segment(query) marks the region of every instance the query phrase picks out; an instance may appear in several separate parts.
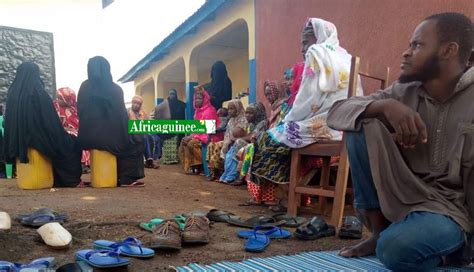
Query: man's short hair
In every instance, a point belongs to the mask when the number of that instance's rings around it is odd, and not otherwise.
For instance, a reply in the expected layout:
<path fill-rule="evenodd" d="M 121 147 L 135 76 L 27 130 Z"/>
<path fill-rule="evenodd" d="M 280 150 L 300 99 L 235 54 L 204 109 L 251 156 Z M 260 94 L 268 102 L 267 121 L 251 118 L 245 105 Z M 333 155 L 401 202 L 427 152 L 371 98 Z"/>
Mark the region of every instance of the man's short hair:
<path fill-rule="evenodd" d="M 473 29 L 473 25 L 471 20 L 463 14 L 451 12 L 435 14 L 426 18 L 425 20 L 434 20 L 436 21 L 438 36 L 440 43 L 452 42 L 456 42 L 459 46 L 459 58 L 462 63 L 467 63 L 470 57 L 473 46 L 474 33 Z"/>

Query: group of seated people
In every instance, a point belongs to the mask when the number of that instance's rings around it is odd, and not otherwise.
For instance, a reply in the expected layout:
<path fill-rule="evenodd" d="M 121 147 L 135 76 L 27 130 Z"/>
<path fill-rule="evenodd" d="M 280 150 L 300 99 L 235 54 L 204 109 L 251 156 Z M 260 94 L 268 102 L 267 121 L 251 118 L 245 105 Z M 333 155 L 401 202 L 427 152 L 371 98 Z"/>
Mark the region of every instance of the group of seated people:
<path fill-rule="evenodd" d="M 285 197 L 289 180 L 291 149 L 303 147 L 322 140 L 340 140 L 345 131 L 354 193 L 354 206 L 362 222 L 373 233 L 368 239 L 354 246 L 342 249 L 340 255 L 350 257 L 375 254 L 387 268 L 397 271 L 429 270 L 437 266 L 459 258 L 473 228 L 474 200 L 474 71 L 469 60 L 473 46 L 474 32 L 471 20 L 460 13 L 444 13 L 429 16 L 417 26 L 402 57 L 401 74 L 397 82 L 385 89 L 364 97 L 361 86 L 357 88 L 357 96 L 347 99 L 351 61 L 351 55 L 340 46 L 335 25 L 319 18 L 307 19 L 302 32 L 302 53 L 305 60 L 294 65 L 281 82 L 266 80 L 263 89 L 270 108 L 261 103 L 250 104 L 246 109 L 239 99 L 230 100 L 224 109 L 223 102 L 230 99 L 231 84 L 222 62 L 213 65 L 210 84 L 196 87 L 193 102 L 196 120 L 216 120 L 217 134 L 194 134 L 184 137 L 179 143 L 175 137 L 170 143 L 178 146 L 185 173 L 198 174 L 203 173 L 202 147 L 206 146 L 208 166 L 213 174 L 208 178 L 231 184 L 246 182 L 253 203 L 275 205 L 279 189 Z M 109 63 L 102 57 L 94 57 L 88 63 L 88 79 L 81 86 L 77 101 L 77 117 L 80 124 L 63 128 L 64 120 L 73 123 L 70 111 L 60 112 L 59 117 L 41 81 L 38 66 L 31 62 L 22 63 L 8 92 L 5 119 L 5 156 L 8 162 L 17 158 L 24 163 L 28 162 L 27 148 L 35 148 L 52 161 L 56 186 L 75 186 L 80 183 L 81 160 L 86 164 L 88 156 L 84 150 L 98 149 L 109 151 L 117 157 L 119 184 L 125 186 L 137 185 L 138 180 L 144 176 L 144 136 L 127 134 L 128 118 L 147 118 L 136 106 L 128 115 L 123 102 L 123 92 L 112 80 Z M 69 90 L 64 89 L 56 107 L 61 107 L 73 100 Z M 307 162 L 308 169 L 320 167 L 321 159 Z M 171 113 L 155 108 L 154 119 Z M 153 153 L 148 153 L 146 160 L 154 162 Z M 336 165 L 339 158 L 333 158 Z"/>
<path fill-rule="evenodd" d="M 473 27 L 470 19 L 460 13 L 443 13 L 428 17 L 416 28 L 410 40 L 409 47 L 402 55 L 402 70 L 399 80 L 386 89 L 364 97 L 361 85 L 357 86 L 357 96 L 347 100 L 351 60 L 352 56 L 340 46 L 335 25 L 319 18 L 311 18 L 306 22 L 302 35 L 302 51 L 306 62 L 295 64 L 282 82 L 265 81 L 263 91 L 271 108 L 267 111 L 262 103 L 250 104 L 245 110 L 240 100 L 228 101 L 228 122 L 223 139 L 215 135 L 208 138 L 197 135 L 187 136 L 181 143 L 185 172 L 199 175 L 202 164 L 200 145 L 207 144 L 207 162 L 212 174 L 210 179 L 230 184 L 240 184 L 245 180 L 253 203 L 274 205 L 277 200 L 277 189 L 281 189 L 282 197 L 286 197 L 289 178 L 291 149 L 303 147 L 322 140 L 341 140 L 343 131 L 347 132 L 346 144 L 348 149 L 354 195 L 354 206 L 362 222 L 373 233 L 368 239 L 356 245 L 342 249 L 340 255 L 350 257 L 374 254 L 390 269 L 397 271 L 429 270 L 439 265 L 462 260 L 464 247 L 473 247 L 467 239 L 473 229 L 474 203 L 474 109 L 471 104 L 474 98 L 474 69 L 472 69 Z M 195 98 L 196 119 L 215 119 L 219 126 L 222 122 L 211 105 L 205 88 L 197 88 Z M 308 170 L 321 167 L 321 159 L 307 161 Z M 335 156 L 331 161 L 336 166 L 339 160 Z"/>
<path fill-rule="evenodd" d="M 88 78 L 81 85 L 77 99 L 73 90 L 66 88 L 60 88 L 57 93 L 57 99 L 53 102 L 50 96 L 45 91 L 38 65 L 31 61 L 24 61 L 17 69 L 15 78 L 9 88 L 7 98 L 4 125 L 4 156 L 7 163 L 15 163 L 17 159 L 22 163 L 29 163 L 28 149 L 35 149 L 51 161 L 55 187 L 81 187 L 86 184 L 80 179 L 83 172 L 90 164 L 90 155 L 88 151 L 94 149 L 108 151 L 117 157 L 117 184 L 124 187 L 145 185 L 141 180 L 144 176 L 144 140 L 142 135 L 128 135 L 128 122 L 129 116 L 125 107 L 122 89 L 113 82 L 109 63 L 104 57 L 97 56 L 90 59 L 87 66 Z"/>

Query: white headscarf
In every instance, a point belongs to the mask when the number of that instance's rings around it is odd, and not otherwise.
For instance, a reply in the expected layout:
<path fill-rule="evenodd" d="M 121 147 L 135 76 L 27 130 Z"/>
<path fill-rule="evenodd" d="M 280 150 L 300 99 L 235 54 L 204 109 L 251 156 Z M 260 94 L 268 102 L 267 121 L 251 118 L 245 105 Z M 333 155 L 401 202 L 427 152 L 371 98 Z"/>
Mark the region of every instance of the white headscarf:
<path fill-rule="evenodd" d="M 330 22 L 317 18 L 310 18 L 305 25 L 312 24 L 317 41 L 314 45 L 310 46 L 306 54 L 305 66 L 301 85 L 292 108 L 284 119 L 282 124 L 268 131 L 274 140 L 293 148 L 298 147 L 303 147 L 322 139 L 340 139 L 342 134 L 327 127 L 326 122 L 327 113 L 333 104 L 337 101 L 347 98 L 351 60 L 351 55 L 343 48 L 339 44 L 336 27 Z M 362 94 L 362 88 L 358 88 L 358 94 Z"/>

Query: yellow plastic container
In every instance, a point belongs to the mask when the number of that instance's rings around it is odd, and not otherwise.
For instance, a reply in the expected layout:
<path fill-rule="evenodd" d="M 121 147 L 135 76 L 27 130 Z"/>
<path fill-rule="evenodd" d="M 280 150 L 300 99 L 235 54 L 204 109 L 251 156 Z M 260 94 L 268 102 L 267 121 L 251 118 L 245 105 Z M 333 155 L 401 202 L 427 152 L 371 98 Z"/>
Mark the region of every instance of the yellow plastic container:
<path fill-rule="evenodd" d="M 54 184 L 54 179 L 52 165 L 50 160 L 36 150 L 32 148 L 28 148 L 27 155 L 30 162 L 26 164 L 22 163 L 17 159 L 17 184 L 19 188 L 24 189 L 45 189 L 52 188 Z"/>
<path fill-rule="evenodd" d="M 91 150 L 91 183 L 92 187 L 97 188 L 106 188 L 117 187 L 117 164 L 116 157 L 112 154 L 106 151 L 96 150 Z"/>

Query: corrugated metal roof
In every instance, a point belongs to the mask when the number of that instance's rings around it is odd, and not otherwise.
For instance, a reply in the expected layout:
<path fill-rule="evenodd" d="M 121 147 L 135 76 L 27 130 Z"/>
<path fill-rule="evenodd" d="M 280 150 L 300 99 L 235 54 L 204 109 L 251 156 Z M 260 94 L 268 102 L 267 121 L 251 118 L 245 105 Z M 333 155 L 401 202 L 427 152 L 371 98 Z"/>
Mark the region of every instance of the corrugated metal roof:
<path fill-rule="evenodd" d="M 225 2 L 233 1 L 235 0 L 207 0 L 198 10 L 178 27 L 148 54 L 136 64 L 124 75 L 118 80 L 122 83 L 129 82 L 135 79 L 139 73 L 149 68 L 152 62 L 155 62 L 161 59 L 169 53 L 169 48 L 185 36 L 185 35 L 195 33 L 198 25 L 206 21 L 214 19 L 216 10 L 220 8 Z"/>

